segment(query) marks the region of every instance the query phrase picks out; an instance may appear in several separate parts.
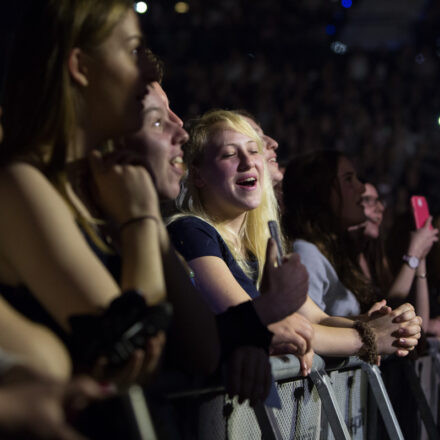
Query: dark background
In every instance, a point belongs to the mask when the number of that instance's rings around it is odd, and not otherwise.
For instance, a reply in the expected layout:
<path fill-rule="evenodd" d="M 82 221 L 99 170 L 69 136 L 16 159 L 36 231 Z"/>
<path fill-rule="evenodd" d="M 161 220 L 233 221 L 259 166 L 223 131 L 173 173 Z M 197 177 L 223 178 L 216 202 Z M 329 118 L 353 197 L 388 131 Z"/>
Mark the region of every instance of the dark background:
<path fill-rule="evenodd" d="M 433 0 L 352 0 L 335 1 L 329 0 L 220 0 L 188 0 L 189 13 L 179 14 L 174 11 L 175 0 L 149 0 L 147 13 L 140 16 L 148 44 L 166 63 L 164 87 L 177 114 L 185 121 L 211 108 L 243 108 L 253 113 L 261 123 L 264 130 L 278 141 L 280 159 L 285 162 L 294 154 L 318 148 L 338 148 L 354 155 L 361 175 L 377 184 L 389 201 L 389 219 L 406 210 L 409 195 L 419 193 L 427 195 L 433 213 L 440 213 L 440 148 L 440 88 L 440 3 Z M 26 2 L 1 2 L 0 17 L 0 76 L 4 73 L 8 48 L 20 8 L 25 8 Z"/>

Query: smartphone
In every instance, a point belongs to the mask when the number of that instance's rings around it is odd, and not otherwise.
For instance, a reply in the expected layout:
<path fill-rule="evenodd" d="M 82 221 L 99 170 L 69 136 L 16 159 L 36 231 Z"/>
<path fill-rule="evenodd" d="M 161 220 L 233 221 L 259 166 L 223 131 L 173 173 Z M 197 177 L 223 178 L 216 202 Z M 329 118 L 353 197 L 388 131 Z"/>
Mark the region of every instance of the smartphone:
<path fill-rule="evenodd" d="M 280 267 L 282 263 L 283 252 L 278 226 L 278 224 L 273 220 L 268 221 L 268 225 L 271 237 L 275 240 L 277 247 L 277 262 Z"/>
<path fill-rule="evenodd" d="M 411 205 L 413 213 L 416 229 L 422 228 L 425 224 L 430 215 L 427 201 L 424 196 L 411 196 Z"/>

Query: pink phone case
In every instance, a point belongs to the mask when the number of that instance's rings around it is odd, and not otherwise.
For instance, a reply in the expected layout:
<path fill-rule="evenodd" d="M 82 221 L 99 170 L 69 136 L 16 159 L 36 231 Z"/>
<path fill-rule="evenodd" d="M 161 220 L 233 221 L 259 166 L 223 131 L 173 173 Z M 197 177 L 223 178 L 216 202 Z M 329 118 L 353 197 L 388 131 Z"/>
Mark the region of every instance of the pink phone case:
<path fill-rule="evenodd" d="M 411 196 L 411 204 L 414 218 L 415 222 L 416 228 L 419 229 L 424 226 L 425 222 L 430 217 L 428 205 L 425 196 Z"/>

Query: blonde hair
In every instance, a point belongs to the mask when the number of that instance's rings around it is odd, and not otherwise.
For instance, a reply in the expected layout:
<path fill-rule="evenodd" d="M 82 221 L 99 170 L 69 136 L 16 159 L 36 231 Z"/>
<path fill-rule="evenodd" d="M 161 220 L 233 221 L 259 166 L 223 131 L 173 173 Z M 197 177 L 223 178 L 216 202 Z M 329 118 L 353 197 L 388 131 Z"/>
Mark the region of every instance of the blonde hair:
<path fill-rule="evenodd" d="M 265 161 L 263 161 L 264 167 L 264 173 L 262 183 L 262 195 L 261 202 L 258 207 L 247 212 L 238 236 L 229 229 L 220 221 L 209 214 L 206 210 L 202 202 L 199 189 L 193 184 L 194 170 L 202 164 L 205 150 L 212 138 L 213 134 L 222 129 L 230 129 L 247 136 L 256 142 L 259 153 L 263 155 L 263 144 L 261 139 L 249 123 L 240 115 L 234 112 L 225 110 L 213 110 L 206 113 L 198 119 L 194 121 L 190 130 L 190 140 L 184 147 L 184 160 L 188 168 L 188 174 L 182 184 L 182 190 L 180 207 L 183 212 L 172 217 L 169 222 L 173 221 L 182 216 L 191 215 L 198 217 L 212 225 L 220 234 L 239 265 L 249 277 L 253 273 L 247 260 L 237 248 L 236 243 L 239 242 L 242 248 L 255 257 L 258 263 L 258 276 L 257 287 L 260 284 L 265 263 L 267 242 L 269 237 L 268 220 L 274 220 L 279 224 L 279 210 Z"/>
<path fill-rule="evenodd" d="M 68 59 L 72 49 L 77 46 L 87 52 L 93 52 L 109 36 L 116 25 L 133 5 L 131 0 L 34 0 L 27 5 L 20 29 L 16 36 L 8 67 L 3 106 L 4 143 L 0 146 L 0 164 L 5 165 L 17 160 L 29 162 L 36 166 L 51 180 L 68 204 L 76 218 L 98 246 L 103 250 L 109 249 L 100 239 L 89 222 L 69 198 L 66 189 L 65 167 L 68 147 L 73 138 L 81 105 L 81 98 L 68 70 Z"/>

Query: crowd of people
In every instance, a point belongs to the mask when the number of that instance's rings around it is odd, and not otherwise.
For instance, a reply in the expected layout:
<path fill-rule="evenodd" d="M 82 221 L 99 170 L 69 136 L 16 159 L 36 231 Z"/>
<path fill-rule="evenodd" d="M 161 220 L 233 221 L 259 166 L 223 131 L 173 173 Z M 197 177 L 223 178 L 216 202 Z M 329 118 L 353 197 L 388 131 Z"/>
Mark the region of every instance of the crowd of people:
<path fill-rule="evenodd" d="M 104 401 L 137 383 L 159 396 L 169 370 L 207 378 L 218 375 L 230 395 L 254 405 L 266 399 L 272 382 L 269 355 L 290 354 L 298 357 L 303 377 L 311 373 L 314 353 L 330 356 L 359 356 L 363 361 L 378 365 L 381 355 L 404 357 L 416 348 L 429 319 L 426 257 L 438 238 L 438 229 L 431 227 L 432 218 L 411 237 L 398 275 L 392 275 L 380 238 L 384 207 L 373 185 L 361 182 L 349 156 L 320 139 L 314 152 L 303 138 L 304 147 L 290 151 L 285 173 L 277 161 L 278 143 L 286 140 L 268 136 L 270 106 L 254 115 L 236 103 L 219 100 L 213 107 L 226 106 L 234 110 L 208 110 L 192 120 L 188 128 L 170 106 L 162 63 L 147 45 L 131 0 L 37 0 L 24 12 L 11 52 L 2 102 L 2 125 L 0 153 L 0 277 L 0 434 L 3 438 L 84 439 L 74 420 L 91 402 Z M 276 85 L 255 65 L 255 77 L 246 84 L 264 97 Z M 160 208 L 175 201 L 176 209 L 165 219 Z M 407 301 L 412 284 L 416 284 L 414 306 Z M 189 102 L 204 106 L 203 96 L 194 94 Z M 269 222 L 281 233 L 278 241 L 271 237 Z M 295 78 L 298 95 L 285 103 L 305 98 Z M 153 424 L 156 417 L 152 398 Z"/>

